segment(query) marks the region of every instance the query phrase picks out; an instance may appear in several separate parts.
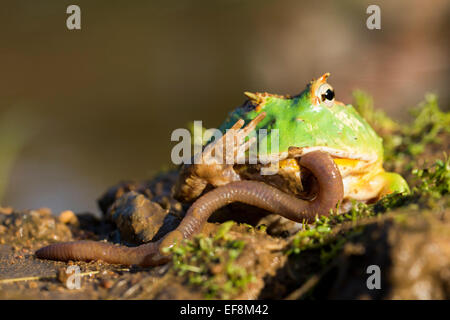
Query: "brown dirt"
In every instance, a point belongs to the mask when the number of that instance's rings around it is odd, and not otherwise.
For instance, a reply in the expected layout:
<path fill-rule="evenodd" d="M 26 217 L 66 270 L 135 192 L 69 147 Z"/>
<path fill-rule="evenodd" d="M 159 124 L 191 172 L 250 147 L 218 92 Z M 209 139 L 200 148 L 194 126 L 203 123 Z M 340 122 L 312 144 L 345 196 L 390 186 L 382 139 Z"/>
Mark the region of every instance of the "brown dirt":
<path fill-rule="evenodd" d="M 431 209 L 410 206 L 391 211 L 376 218 L 362 219 L 357 222 L 365 227 L 353 227 L 350 239 L 333 260 L 324 265 L 320 249 L 307 250 L 299 254 L 287 256 L 284 251 L 295 231 L 294 226 L 270 214 L 258 222 L 268 225 L 267 231 L 251 228 L 245 224 L 234 224 L 229 233 L 231 238 L 245 242 L 245 246 L 235 264 L 254 274 L 255 280 L 244 290 L 231 297 L 237 299 L 293 299 L 306 298 L 355 299 L 450 299 L 450 212 L 448 199 Z M 153 180 L 139 183 L 125 182 L 111 188 L 100 198 L 99 205 L 105 215 L 100 219 L 89 213 L 64 213 L 64 217 L 55 217 L 47 208 L 20 212 L 10 208 L 1 208 L 0 213 L 0 299 L 203 299 L 205 293 L 200 287 L 188 284 L 187 278 L 173 272 L 171 264 L 150 268 L 127 267 L 96 262 L 60 262 L 41 260 L 34 257 L 34 250 L 50 243 L 82 239 L 103 240 L 118 243 L 137 244 L 158 238 L 176 227 L 187 208 L 172 198 L 170 192 L 177 175 L 174 170 L 160 175 Z M 366 285 L 368 265 L 381 266 L 381 290 L 369 290 Z M 68 289 L 66 282 L 68 276 L 65 272 L 70 265 L 79 266 L 82 273 L 81 289 Z M 418 164 L 429 163 L 438 158 L 442 158 L 442 147 L 430 146 L 425 154 L 416 159 Z M 247 217 L 248 208 L 232 206 L 221 212 L 216 220 L 223 222 L 231 211 L 234 216 Z M 206 224 L 204 234 L 212 235 L 216 233 L 219 223 L 214 222 Z M 444 144 L 447 148 L 449 140 L 447 136 Z"/>

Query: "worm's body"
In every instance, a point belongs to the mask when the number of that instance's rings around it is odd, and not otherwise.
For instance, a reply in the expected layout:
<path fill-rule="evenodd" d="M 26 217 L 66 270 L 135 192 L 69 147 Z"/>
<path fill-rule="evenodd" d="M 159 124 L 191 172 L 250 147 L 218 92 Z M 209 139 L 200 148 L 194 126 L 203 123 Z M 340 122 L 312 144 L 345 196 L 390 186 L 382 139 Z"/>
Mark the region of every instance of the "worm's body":
<path fill-rule="evenodd" d="M 300 222 L 304 221 L 313 222 L 316 215 L 328 215 L 342 199 L 344 193 L 341 175 L 330 155 L 324 152 L 316 151 L 305 155 L 300 158 L 300 165 L 310 170 L 318 182 L 319 192 L 315 199 L 308 201 L 296 198 L 262 182 L 250 181 L 236 181 L 217 188 L 207 193 L 194 202 L 177 228 L 158 241 L 141 245 L 137 247 L 128 247 L 93 241 L 80 241 L 55 244 L 40 249 L 35 253 L 38 258 L 64 261 L 73 260 L 89 261 L 94 260 L 100 260 L 110 263 L 129 265 L 151 266 L 166 263 L 171 258 L 163 253 L 160 249 L 172 246 L 175 242 L 184 239 L 190 239 L 194 235 L 200 232 L 204 224 L 214 211 L 233 202 L 240 202 L 258 207 L 277 214 L 294 221 Z"/>

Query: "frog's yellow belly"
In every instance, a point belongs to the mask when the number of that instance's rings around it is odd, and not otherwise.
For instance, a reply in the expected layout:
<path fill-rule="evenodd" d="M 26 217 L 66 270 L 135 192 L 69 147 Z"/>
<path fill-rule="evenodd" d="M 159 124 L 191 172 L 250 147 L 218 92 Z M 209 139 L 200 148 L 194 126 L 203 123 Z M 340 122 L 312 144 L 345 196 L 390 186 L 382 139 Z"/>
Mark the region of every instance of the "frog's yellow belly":
<path fill-rule="evenodd" d="M 383 173 L 384 171 L 381 161 L 371 162 L 351 159 L 335 158 L 334 160 L 340 171 L 343 180 L 344 190 L 344 200 L 352 200 L 365 201 L 379 198 L 386 183 Z"/>

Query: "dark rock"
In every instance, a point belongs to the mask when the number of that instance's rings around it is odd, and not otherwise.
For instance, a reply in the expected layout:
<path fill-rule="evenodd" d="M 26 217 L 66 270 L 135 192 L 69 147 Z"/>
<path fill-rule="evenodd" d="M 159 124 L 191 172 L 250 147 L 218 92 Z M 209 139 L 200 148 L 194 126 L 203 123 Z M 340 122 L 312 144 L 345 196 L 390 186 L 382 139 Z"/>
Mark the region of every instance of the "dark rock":
<path fill-rule="evenodd" d="M 165 210 L 157 203 L 151 201 L 145 196 L 134 191 L 131 191 L 124 194 L 117 200 L 113 204 L 108 211 L 107 217 L 115 223 L 120 232 L 121 238 L 126 241 L 134 243 L 145 243 L 153 240 L 163 226 L 168 214 L 167 210 Z"/>
<path fill-rule="evenodd" d="M 131 191 L 136 191 L 141 193 L 142 189 L 145 189 L 144 184 L 132 181 L 125 181 L 111 187 L 99 198 L 98 203 L 102 213 L 106 215 L 111 205 L 124 194 Z"/>

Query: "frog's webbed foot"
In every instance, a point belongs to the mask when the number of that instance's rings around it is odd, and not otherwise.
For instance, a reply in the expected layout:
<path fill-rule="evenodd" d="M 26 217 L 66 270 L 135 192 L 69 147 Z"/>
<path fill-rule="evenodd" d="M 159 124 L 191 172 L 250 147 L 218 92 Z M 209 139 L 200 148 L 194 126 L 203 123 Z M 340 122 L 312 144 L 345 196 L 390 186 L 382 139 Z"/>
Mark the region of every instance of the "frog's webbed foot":
<path fill-rule="evenodd" d="M 197 198 L 203 191 L 208 184 L 216 187 L 221 186 L 234 181 L 240 181 L 240 176 L 233 170 L 233 164 L 245 162 L 245 153 L 256 141 L 256 137 L 251 137 L 246 142 L 246 138 L 251 134 L 262 119 L 267 115 L 264 111 L 244 127 L 245 123 L 243 119 L 239 119 L 227 132 L 218 139 L 208 144 L 202 152 L 194 156 L 193 160 L 193 164 L 183 165 L 180 172 L 180 176 L 174 190 L 174 197 L 183 201 L 191 201 Z"/>
<path fill-rule="evenodd" d="M 245 126 L 246 127 L 242 128 L 245 123 L 243 119 L 239 119 L 226 133 L 217 140 L 207 145 L 201 154 L 196 155 L 194 161 L 201 161 L 201 163 L 208 165 L 213 165 L 217 164 L 224 165 L 233 165 L 238 161 L 243 159 L 245 153 L 256 140 L 255 136 L 246 141 L 245 140 L 254 130 L 259 123 L 265 118 L 266 113 L 262 112 Z"/>
<path fill-rule="evenodd" d="M 381 174 L 385 182 L 385 183 L 378 196 L 378 200 L 385 196 L 392 193 L 400 193 L 409 194 L 410 190 L 408 185 L 405 179 L 400 175 L 396 173 L 390 172 L 384 172 L 384 170 Z"/>

